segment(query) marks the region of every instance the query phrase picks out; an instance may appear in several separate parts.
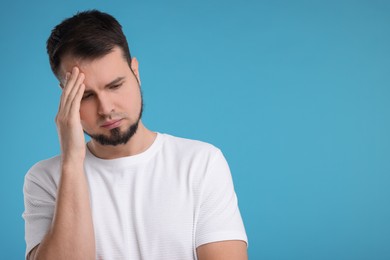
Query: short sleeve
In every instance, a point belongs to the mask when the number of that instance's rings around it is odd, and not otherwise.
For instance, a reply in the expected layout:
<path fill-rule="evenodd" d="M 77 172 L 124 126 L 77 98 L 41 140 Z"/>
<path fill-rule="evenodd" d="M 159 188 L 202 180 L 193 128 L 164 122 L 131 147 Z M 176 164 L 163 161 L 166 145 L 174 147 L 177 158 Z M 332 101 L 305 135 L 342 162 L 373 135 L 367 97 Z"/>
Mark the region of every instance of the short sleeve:
<path fill-rule="evenodd" d="M 233 240 L 240 240 L 248 242 L 242 218 L 239 210 L 237 197 L 235 191 L 229 167 L 221 151 L 218 150 L 211 161 L 204 179 L 203 190 L 201 194 L 199 214 L 196 227 L 195 242 L 196 247 L 207 243 L 220 241 Z"/>
<path fill-rule="evenodd" d="M 22 215 L 25 221 L 25 231 L 26 251 L 26 255 L 37 245 L 41 242 L 48 231 L 52 222 L 55 206 L 55 196 L 52 189 L 45 180 L 39 180 L 32 176 L 32 172 L 38 170 L 37 167 L 33 167 L 25 177 L 23 190 L 24 194 L 24 200 L 25 210 Z M 44 175 L 44 172 L 40 173 Z"/>

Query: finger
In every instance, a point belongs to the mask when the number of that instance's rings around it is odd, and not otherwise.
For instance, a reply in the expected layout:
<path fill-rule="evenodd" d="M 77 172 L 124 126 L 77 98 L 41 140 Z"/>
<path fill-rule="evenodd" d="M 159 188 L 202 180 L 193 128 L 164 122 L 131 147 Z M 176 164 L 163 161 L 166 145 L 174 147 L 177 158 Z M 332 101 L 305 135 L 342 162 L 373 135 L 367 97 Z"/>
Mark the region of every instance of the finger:
<path fill-rule="evenodd" d="M 80 73 L 76 81 L 73 86 L 71 91 L 68 95 L 65 103 L 63 108 L 64 112 L 65 113 L 70 116 L 72 115 L 72 113 L 71 108 L 74 101 L 75 97 L 79 90 L 81 85 L 82 85 L 85 78 L 84 74 L 82 73 Z"/>
<path fill-rule="evenodd" d="M 74 86 L 68 96 L 68 100 L 71 102 L 73 102 L 73 100 L 80 86 L 80 85 L 84 83 L 85 76 L 84 73 L 79 73 L 78 77 L 75 83 L 74 82 Z"/>
<path fill-rule="evenodd" d="M 72 72 L 69 76 L 63 91 L 61 98 L 61 107 L 64 108 L 67 106 L 69 110 L 69 108 L 68 101 L 70 93 L 71 93 L 75 86 L 75 82 L 77 79 L 79 75 L 79 69 L 76 67 L 75 66 L 72 70 Z"/>
<path fill-rule="evenodd" d="M 62 90 L 64 89 L 64 85 L 65 86 L 67 81 L 70 74 L 68 71 L 65 76 L 65 78 L 60 79 L 59 86 L 61 89 Z"/>
<path fill-rule="evenodd" d="M 63 85 L 64 83 L 63 88 L 67 83 L 71 74 L 70 72 L 67 72 L 65 76 L 65 79 Z"/>
<path fill-rule="evenodd" d="M 77 75 L 76 75 L 78 72 L 78 68 L 74 67 L 72 70 L 72 72 L 67 72 L 65 78 L 63 87 L 63 91 L 61 97 L 61 107 L 63 107 L 66 102 L 67 96 L 69 92 L 69 88 L 73 87 L 72 86 L 71 82 L 72 82 Z"/>
<path fill-rule="evenodd" d="M 64 88 L 63 94 L 65 94 L 65 96 L 69 95 L 69 94 L 74 86 L 74 84 L 76 81 L 78 77 L 80 71 L 79 71 L 78 67 L 73 67 L 71 74 L 68 80 L 67 80 L 66 84 Z"/>
<path fill-rule="evenodd" d="M 68 72 L 66 72 L 65 78 L 62 83 L 61 81 L 59 85 L 62 90 L 64 90 L 65 85 L 66 87 L 67 81 L 68 81 L 71 74 Z M 59 106 L 59 110 L 62 106 L 63 108 L 63 100 L 64 92 L 62 92 L 60 99 Z"/>
<path fill-rule="evenodd" d="M 74 99 L 73 100 L 72 105 L 70 109 L 70 112 L 73 113 L 79 113 L 80 109 L 81 102 L 83 94 L 84 94 L 85 88 L 85 83 L 81 84 L 76 94 Z"/>

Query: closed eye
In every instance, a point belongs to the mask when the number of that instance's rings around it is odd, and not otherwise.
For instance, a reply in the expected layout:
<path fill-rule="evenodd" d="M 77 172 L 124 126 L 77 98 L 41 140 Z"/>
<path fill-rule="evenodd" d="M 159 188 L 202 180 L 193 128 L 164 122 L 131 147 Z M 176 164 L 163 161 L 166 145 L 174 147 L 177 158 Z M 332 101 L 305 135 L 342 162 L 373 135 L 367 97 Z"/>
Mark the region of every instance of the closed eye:
<path fill-rule="evenodd" d="M 84 100 L 89 98 L 94 94 L 91 93 L 87 93 L 89 94 L 85 94 L 82 98 L 82 100 Z"/>
<path fill-rule="evenodd" d="M 123 83 L 121 83 L 119 84 L 113 85 L 108 88 L 111 89 L 116 89 L 120 87 L 120 85 L 121 87 Z"/>

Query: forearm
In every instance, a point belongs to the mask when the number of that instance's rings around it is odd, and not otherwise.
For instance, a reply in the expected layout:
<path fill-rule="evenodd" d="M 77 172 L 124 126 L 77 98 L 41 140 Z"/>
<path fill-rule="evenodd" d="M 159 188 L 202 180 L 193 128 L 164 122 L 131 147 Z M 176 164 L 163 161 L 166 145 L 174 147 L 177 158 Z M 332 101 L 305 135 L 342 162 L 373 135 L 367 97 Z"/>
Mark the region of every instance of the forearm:
<path fill-rule="evenodd" d="M 37 249 L 35 259 L 95 259 L 95 242 L 89 193 L 86 177 L 84 173 L 82 161 L 75 163 L 64 163 L 62 166 L 62 172 L 57 197 L 56 207 L 51 228 Z"/>

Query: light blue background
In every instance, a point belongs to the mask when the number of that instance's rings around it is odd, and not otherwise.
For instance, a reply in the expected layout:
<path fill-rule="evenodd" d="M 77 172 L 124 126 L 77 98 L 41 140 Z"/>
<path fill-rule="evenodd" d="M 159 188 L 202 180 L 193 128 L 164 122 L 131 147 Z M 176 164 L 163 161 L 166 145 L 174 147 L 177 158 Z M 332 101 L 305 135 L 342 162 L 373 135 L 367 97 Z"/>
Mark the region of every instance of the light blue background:
<path fill-rule="evenodd" d="M 50 70 L 44 44 L 53 26 L 79 10 L 95 8 L 112 13 L 123 25 L 133 55 L 139 59 L 145 103 L 144 123 L 152 130 L 209 142 L 221 148 L 230 163 L 240 207 L 250 241 L 249 250 L 250 259 L 390 259 L 390 123 L 390 1 L 227 1 L 217 0 L 169 1 L 15 1 L 1 4 L 0 26 L 1 30 L 1 185 L 0 189 L 2 201 L 0 243 L 1 259 L 24 259 L 24 223 L 21 216 L 24 208 L 22 190 L 24 175 L 35 162 L 56 155 L 59 147 L 54 119 L 57 111 L 60 90 Z"/>

